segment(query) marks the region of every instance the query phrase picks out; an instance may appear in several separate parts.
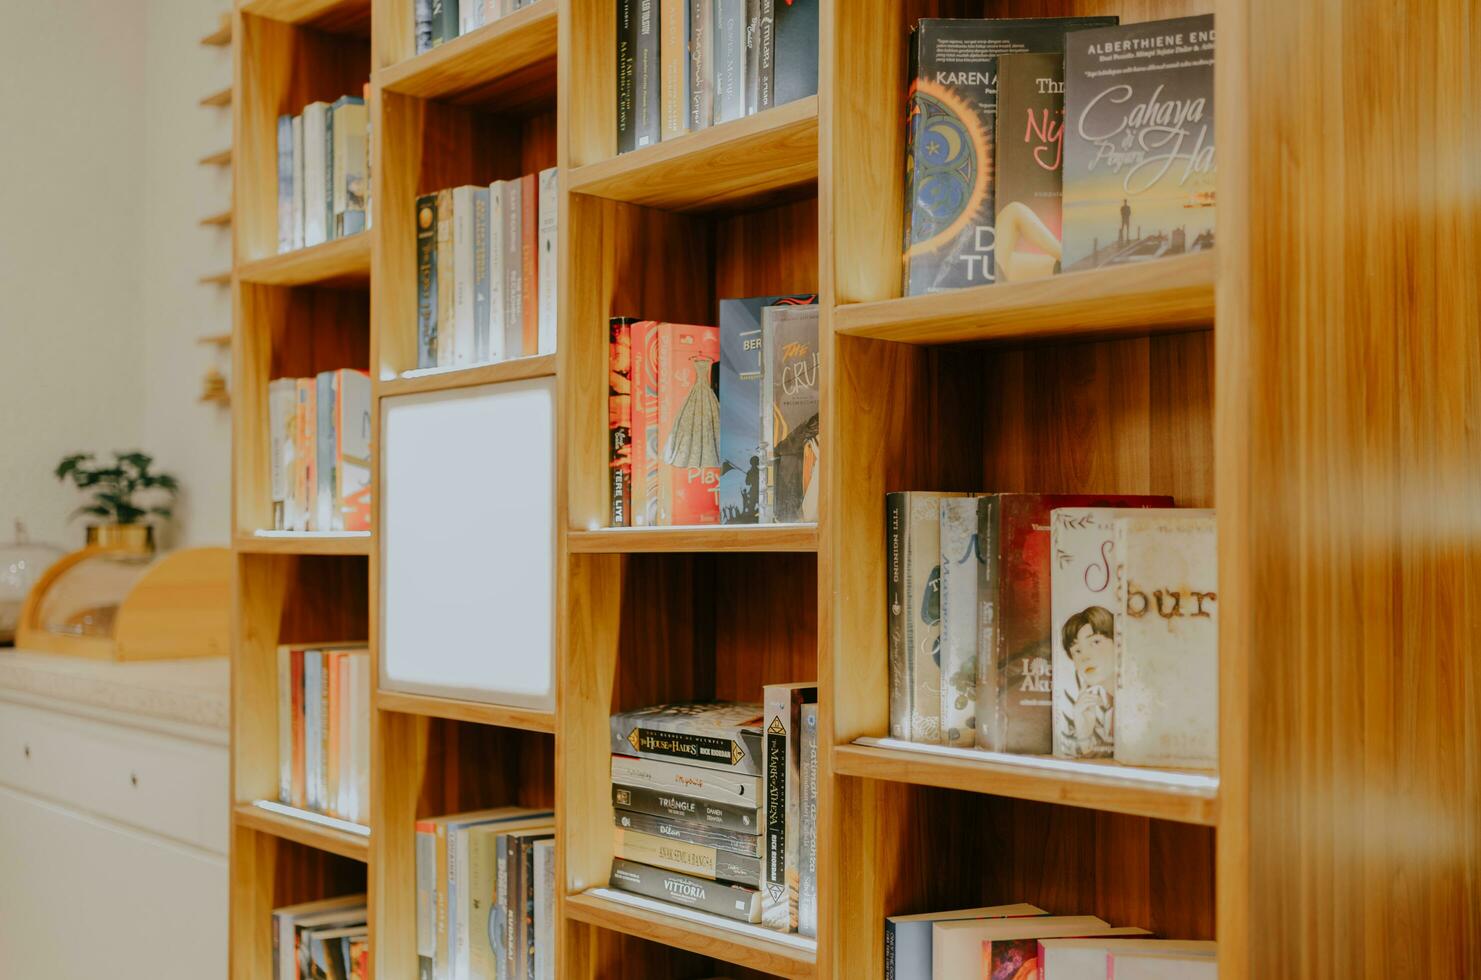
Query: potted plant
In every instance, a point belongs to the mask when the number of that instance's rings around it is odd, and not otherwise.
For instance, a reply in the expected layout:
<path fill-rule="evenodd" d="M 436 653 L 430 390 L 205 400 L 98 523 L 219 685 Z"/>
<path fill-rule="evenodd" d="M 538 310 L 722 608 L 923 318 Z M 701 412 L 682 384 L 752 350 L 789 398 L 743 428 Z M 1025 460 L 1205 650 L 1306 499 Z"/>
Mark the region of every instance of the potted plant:
<path fill-rule="evenodd" d="M 87 544 L 136 551 L 151 551 L 154 546 L 153 527 L 144 521 L 150 517 L 169 519 L 178 493 L 179 483 L 173 475 L 151 472 L 154 460 L 144 452 L 115 452 L 112 464 L 95 463 L 91 453 L 72 454 L 61 460 L 54 473 L 59 481 L 71 481 L 79 490 L 89 493 L 91 502 L 78 507 L 72 516 L 89 515 L 102 520 L 87 527 Z"/>

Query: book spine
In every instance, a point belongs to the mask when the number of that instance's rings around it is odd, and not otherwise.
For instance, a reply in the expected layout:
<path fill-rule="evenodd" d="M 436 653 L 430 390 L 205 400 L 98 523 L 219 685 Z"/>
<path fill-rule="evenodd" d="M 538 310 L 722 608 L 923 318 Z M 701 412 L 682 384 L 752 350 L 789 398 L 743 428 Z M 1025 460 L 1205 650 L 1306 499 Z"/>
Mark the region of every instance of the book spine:
<path fill-rule="evenodd" d="M 757 386 L 758 403 L 755 411 L 759 420 L 758 431 L 758 523 L 767 524 L 775 522 L 775 415 L 774 384 L 776 359 L 775 342 L 775 330 L 764 309 L 761 313 L 761 337 L 760 374 Z"/>
<path fill-rule="evenodd" d="M 531 980 L 535 975 L 536 911 L 535 899 L 536 883 L 534 864 L 537 840 L 526 840 L 522 844 L 520 889 L 519 893 L 522 916 L 518 962 L 519 974 L 522 980 Z"/>
<path fill-rule="evenodd" d="M 556 881 L 554 841 L 540 841 L 534 847 L 534 904 L 534 980 L 555 980 L 554 962 Z"/>
<path fill-rule="evenodd" d="M 908 740 L 930 743 L 940 743 L 940 701 L 941 669 L 938 661 L 940 640 L 939 599 L 940 549 L 939 494 L 914 492 L 908 495 L 907 512 L 903 536 L 903 588 L 905 680 L 907 688 Z"/>
<path fill-rule="evenodd" d="M 291 739 L 292 786 L 290 798 L 285 801 L 298 808 L 304 808 L 306 804 L 305 745 L 305 658 L 303 650 L 293 650 L 290 657 Z"/>
<path fill-rule="evenodd" d="M 273 513 L 273 528 L 279 530 L 286 529 L 286 514 L 288 494 L 288 471 L 291 464 L 291 439 L 290 424 L 295 410 L 296 388 L 293 379 L 276 379 L 269 384 L 269 420 L 271 496 Z"/>
<path fill-rule="evenodd" d="M 316 376 L 316 400 L 317 424 L 314 443 L 316 458 L 316 482 L 315 507 L 311 530 L 322 531 L 333 531 L 333 518 L 335 485 L 334 474 L 334 451 L 335 445 L 333 428 L 334 390 L 334 372 L 325 371 Z"/>
<path fill-rule="evenodd" d="M 621 786 L 650 789 L 662 792 L 678 792 L 694 798 L 739 806 L 757 807 L 761 788 L 759 777 L 731 773 L 687 765 L 621 756 L 612 756 L 612 781 Z"/>
<path fill-rule="evenodd" d="M 661 21 L 659 50 L 661 79 L 661 138 L 665 141 L 687 133 L 689 101 L 687 90 L 687 18 L 690 0 L 659 0 Z"/>
<path fill-rule="evenodd" d="M 509 357 L 506 339 L 505 279 L 506 273 L 505 242 L 505 226 L 506 190 L 502 181 L 495 181 L 488 187 L 490 206 L 489 231 L 489 304 L 488 357 L 491 362 Z"/>
<path fill-rule="evenodd" d="M 745 64 L 746 54 L 745 19 L 745 0 L 715 0 L 715 10 L 713 56 L 714 60 L 713 122 L 717 124 L 741 118 L 746 114 Z"/>
<path fill-rule="evenodd" d="M 312 103 L 305 107 L 303 127 L 304 133 L 304 246 L 321 245 L 326 239 L 327 188 L 325 183 L 327 163 L 327 106 L 323 103 Z"/>
<path fill-rule="evenodd" d="M 443 41 L 452 41 L 461 34 L 460 0 L 440 0 L 443 14 Z"/>
<path fill-rule="evenodd" d="M 305 687 L 304 700 L 305 722 L 305 801 L 308 809 L 320 810 L 319 777 L 322 750 L 320 701 L 323 678 L 323 656 L 321 651 L 305 651 Z"/>
<path fill-rule="evenodd" d="M 452 980 L 449 956 L 448 931 L 448 906 L 450 898 L 447 887 L 447 823 L 438 822 L 435 829 L 434 872 L 435 887 L 433 972 L 435 980 Z"/>
<path fill-rule="evenodd" d="M 659 26 L 656 6 L 659 0 L 637 0 L 637 22 L 636 26 L 634 102 L 635 144 L 638 149 L 657 143 L 661 137 L 659 42 Z"/>
<path fill-rule="evenodd" d="M 632 474 L 631 441 L 632 412 L 631 371 L 632 362 L 631 337 L 632 319 L 623 317 L 612 317 L 609 322 L 609 441 L 608 452 L 610 508 L 608 521 L 612 527 L 631 526 L 629 508 Z"/>
<path fill-rule="evenodd" d="M 475 344 L 475 299 L 473 186 L 463 186 L 453 189 L 453 302 L 454 308 L 453 365 L 464 366 L 474 362 Z"/>
<path fill-rule="evenodd" d="M 612 788 L 613 807 L 631 812 L 697 825 L 716 830 L 754 837 L 759 835 L 761 828 L 756 808 L 752 805 L 712 800 L 645 787 L 618 785 L 614 784 Z"/>
<path fill-rule="evenodd" d="M 445 0 L 428 0 L 429 6 L 429 18 L 430 24 L 429 47 L 437 47 L 449 39 L 446 34 L 445 5 Z"/>
<path fill-rule="evenodd" d="M 775 105 L 774 86 L 775 43 L 775 0 L 759 0 L 759 12 L 757 26 L 757 78 L 755 83 L 757 111 L 763 111 Z"/>
<path fill-rule="evenodd" d="M 733 773 L 760 776 L 763 771 L 762 754 L 764 746 L 759 732 L 743 728 L 729 729 L 724 736 L 663 727 L 663 719 L 619 713 L 611 717 L 609 728 L 611 751 L 616 755 L 635 755 L 640 758 L 680 762 Z M 652 723 L 652 727 L 645 727 L 644 720 Z"/>
<path fill-rule="evenodd" d="M 995 495 L 988 495 L 978 499 L 978 541 L 983 560 L 979 568 L 978 595 L 978 669 L 976 707 L 977 727 L 976 746 L 986 750 L 996 750 L 1001 743 L 998 704 L 998 680 L 995 657 L 997 634 L 997 597 L 1000 565 L 998 523 L 999 498 Z"/>
<path fill-rule="evenodd" d="M 767 685 L 764 690 L 765 759 L 764 776 L 765 839 L 762 896 L 762 923 L 767 927 L 789 932 L 798 928 L 798 840 L 800 832 L 800 775 L 801 753 L 798 739 L 800 710 L 803 703 L 816 700 L 816 688 L 799 688 L 794 685 Z"/>
<path fill-rule="evenodd" d="M 523 213 L 521 180 L 512 179 L 504 182 L 504 298 L 505 320 L 505 357 L 522 357 L 526 352 L 523 347 L 522 241 L 521 222 Z"/>
<path fill-rule="evenodd" d="M 355 102 L 335 106 L 331 128 L 333 136 L 333 228 L 335 238 L 363 232 L 366 226 L 366 203 L 369 185 L 367 172 L 368 114 L 365 104 Z"/>
<path fill-rule="evenodd" d="M 663 817 L 618 808 L 614 810 L 614 822 L 617 827 L 648 835 L 731 852 L 743 856 L 759 858 L 763 856 L 763 836 L 717 829 L 701 823 L 673 820 Z"/>
<path fill-rule="evenodd" d="M 489 191 L 487 187 L 475 187 L 472 194 L 474 213 L 472 232 L 473 238 L 473 254 L 472 258 L 474 282 L 473 290 L 474 302 L 473 329 L 473 363 L 486 363 L 489 359 L 490 303 L 489 277 L 490 273 L 489 249 L 490 239 L 489 225 L 490 217 Z"/>
<path fill-rule="evenodd" d="M 468 889 L 461 907 L 468 923 L 467 962 L 460 967 L 471 980 L 491 980 L 497 973 L 488 927 L 492 901 L 496 892 L 497 859 L 494 850 L 497 835 L 487 827 L 475 827 L 470 830 L 468 841 Z"/>
<path fill-rule="evenodd" d="M 432 38 L 433 31 L 432 8 L 432 0 L 415 0 L 413 17 L 414 21 L 415 53 L 420 54 L 430 49 L 433 45 Z"/>
<path fill-rule="evenodd" d="M 539 189 L 536 174 L 527 174 L 520 178 L 521 209 L 520 215 L 521 323 L 521 353 L 527 357 L 539 352 L 539 300 L 537 278 L 538 269 Z"/>
<path fill-rule="evenodd" d="M 616 114 L 618 153 L 635 150 L 637 129 L 635 116 L 636 84 L 637 0 L 617 0 L 616 7 L 617 26 L 616 31 L 617 110 Z"/>
<path fill-rule="evenodd" d="M 303 117 L 301 114 L 292 118 L 292 197 L 291 201 L 292 213 L 290 230 L 292 238 L 291 248 L 296 249 L 304 247 L 304 195 L 305 189 L 304 168 L 304 134 Z"/>
<path fill-rule="evenodd" d="M 463 911 L 468 881 L 467 852 L 467 827 L 453 826 L 447 831 L 447 861 L 445 870 L 448 899 L 447 903 L 449 959 L 449 975 L 454 978 L 466 976 L 468 945 L 467 919 Z"/>
<path fill-rule="evenodd" d="M 336 652 L 330 652 L 325 655 L 326 692 L 324 701 L 326 734 L 324 813 L 341 817 L 338 798 L 340 754 L 342 746 L 342 735 L 340 725 L 341 683 L 341 668 L 342 655 Z"/>
<path fill-rule="evenodd" d="M 758 889 L 762 883 L 762 861 L 757 858 L 750 858 L 728 852 L 650 836 L 616 828 L 614 832 L 614 856 L 698 877 L 741 884 Z"/>
<path fill-rule="evenodd" d="M 898 980 L 896 970 L 896 947 L 897 939 L 895 931 L 895 924 L 887 919 L 885 923 L 884 942 L 884 967 L 883 974 L 884 980 Z"/>
<path fill-rule="evenodd" d="M 539 198 L 538 221 L 537 293 L 538 297 L 537 328 L 537 351 L 541 354 L 555 353 L 557 341 L 558 238 L 559 218 L 558 169 L 551 167 L 538 174 Z"/>
<path fill-rule="evenodd" d="M 688 23 L 688 88 L 689 94 L 688 127 L 692 132 L 708 127 L 712 118 L 713 69 L 712 47 L 713 43 L 714 0 L 689 0 Z"/>
<path fill-rule="evenodd" d="M 518 900 L 520 861 L 520 837 L 510 834 L 505 837 L 504 858 L 504 871 L 501 878 L 503 888 L 501 894 L 505 915 L 504 919 L 503 950 L 504 976 L 510 980 L 525 980 L 517 970 L 517 943 L 520 909 Z"/>
<path fill-rule="evenodd" d="M 417 368 L 424 369 L 436 366 L 438 324 L 437 317 L 438 308 L 437 203 L 436 195 L 425 195 L 418 198 L 416 204 L 418 355 Z"/>
<path fill-rule="evenodd" d="M 918 159 L 918 138 L 926 121 L 926 107 L 921 101 L 918 92 L 921 67 L 921 50 L 926 43 L 925 33 L 919 26 L 911 28 L 907 48 L 909 86 L 907 91 L 906 108 L 905 168 L 901 254 L 906 258 L 903 264 L 903 289 L 906 296 L 924 292 L 928 279 L 928 270 L 924 257 L 912 254 L 913 245 L 924 230 L 925 214 L 918 214 L 915 207 L 917 170 L 921 163 Z M 922 222 L 922 227 L 918 232 L 916 222 Z"/>
<path fill-rule="evenodd" d="M 508 980 L 509 975 L 506 954 L 506 938 L 509 914 L 509 866 L 507 849 L 509 841 L 509 834 L 498 834 L 495 839 L 496 862 L 495 885 L 495 897 L 489 926 L 490 938 L 496 970 L 496 980 Z"/>
<path fill-rule="evenodd" d="M 814 95 L 818 92 L 819 26 L 819 0 L 786 0 L 779 6 L 772 0 L 776 14 L 773 35 L 773 80 L 772 84 L 774 104 L 779 105 Z"/>
<path fill-rule="evenodd" d="M 744 35 L 744 71 L 745 115 L 752 115 L 758 110 L 759 102 L 760 52 L 760 10 L 761 0 L 745 0 L 743 29 Z"/>
<path fill-rule="evenodd" d="M 293 247 L 292 221 L 293 217 L 293 116 L 280 115 L 277 122 L 278 227 L 278 238 L 277 249 L 279 253 L 290 251 Z"/>
<path fill-rule="evenodd" d="M 977 590 L 979 572 L 977 500 L 973 497 L 944 497 L 940 504 L 941 571 L 939 576 L 941 639 L 939 649 L 941 678 L 939 711 L 943 744 L 964 747 L 974 746 L 976 738 L 975 706 L 978 671 L 978 613 Z"/>
<path fill-rule="evenodd" d="M 908 739 L 910 715 L 908 693 L 911 687 L 906 671 L 907 659 L 905 644 L 904 546 L 908 513 L 908 494 L 904 492 L 891 492 L 886 495 L 887 584 L 886 602 L 888 635 L 890 734 L 893 739 Z"/>
<path fill-rule="evenodd" d="M 648 526 L 657 524 L 658 502 L 657 490 L 658 472 L 657 430 L 658 334 L 655 321 L 644 320 L 633 323 L 630 335 L 632 358 L 632 468 L 630 518 L 630 526 Z"/>
<path fill-rule="evenodd" d="M 666 871 L 636 862 L 614 858 L 609 884 L 612 888 L 692 908 L 735 920 L 755 924 L 760 920 L 759 892 L 753 889 L 713 881 L 677 872 Z"/>
<path fill-rule="evenodd" d="M 447 367 L 453 364 L 456 331 L 455 300 L 455 223 L 453 195 L 451 189 L 443 189 L 436 194 L 437 210 L 437 320 L 439 327 L 436 349 L 436 367 Z"/>
<path fill-rule="evenodd" d="M 435 948 L 435 923 L 434 919 L 435 897 L 435 834 L 432 824 L 425 822 L 418 822 L 415 827 L 416 941 L 419 980 L 432 980 Z"/>
<path fill-rule="evenodd" d="M 278 800 L 285 804 L 292 805 L 293 766 L 292 761 L 292 650 L 282 645 L 278 650 L 277 662 L 278 666 L 277 727 L 279 770 Z"/>
<path fill-rule="evenodd" d="M 324 232 L 323 241 L 332 240 L 335 236 L 334 208 L 335 166 L 335 135 L 333 121 L 335 106 L 331 105 L 324 110 L 323 203 L 323 224 Z"/>
<path fill-rule="evenodd" d="M 333 799 L 331 794 L 329 777 L 334 717 L 332 709 L 332 699 L 335 666 L 332 654 L 325 652 L 320 659 L 321 678 L 317 706 L 319 725 L 317 736 L 318 743 L 318 764 L 317 768 L 318 800 L 317 809 L 321 812 L 332 815 Z"/>
<path fill-rule="evenodd" d="M 800 816 L 798 903 L 798 931 L 802 936 L 817 937 L 817 839 L 819 735 L 818 720 L 818 707 L 815 703 L 802 705 L 800 717 L 801 736 L 802 778 Z"/>

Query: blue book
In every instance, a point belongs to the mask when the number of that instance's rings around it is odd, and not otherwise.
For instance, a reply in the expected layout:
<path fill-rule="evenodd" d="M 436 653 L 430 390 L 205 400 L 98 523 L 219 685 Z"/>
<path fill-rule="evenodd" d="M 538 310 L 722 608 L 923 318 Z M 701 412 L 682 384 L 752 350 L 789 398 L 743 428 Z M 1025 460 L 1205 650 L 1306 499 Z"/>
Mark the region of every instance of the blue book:
<path fill-rule="evenodd" d="M 719 379 L 721 412 L 720 450 L 721 454 L 720 505 L 722 524 L 755 524 L 764 522 L 765 467 L 761 465 L 761 382 L 764 375 L 761 310 L 772 305 L 815 305 L 816 295 L 794 295 L 722 300 L 719 305 L 719 325 L 721 356 Z"/>
<path fill-rule="evenodd" d="M 293 117 L 289 115 L 278 116 L 277 129 L 278 222 L 278 253 L 293 250 L 293 222 L 294 206 L 293 157 L 294 153 L 293 138 Z"/>

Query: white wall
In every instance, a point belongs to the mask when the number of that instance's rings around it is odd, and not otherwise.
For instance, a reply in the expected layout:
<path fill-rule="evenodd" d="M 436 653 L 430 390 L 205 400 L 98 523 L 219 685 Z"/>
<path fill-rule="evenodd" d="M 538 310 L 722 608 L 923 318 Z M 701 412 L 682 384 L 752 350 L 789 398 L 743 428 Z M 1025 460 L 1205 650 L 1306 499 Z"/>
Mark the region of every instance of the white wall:
<path fill-rule="evenodd" d="M 53 3 L 7 3 L 0 35 L 0 541 L 7 541 L 12 520 L 23 519 L 35 538 L 69 546 L 81 544 L 81 523 L 66 519 L 81 498 L 49 476 L 57 460 L 67 452 L 142 448 L 185 484 L 171 540 L 178 544 L 226 543 L 229 505 L 229 421 L 226 409 L 197 402 L 201 378 L 213 363 L 229 374 L 227 354 L 195 341 L 231 326 L 228 290 L 197 284 L 197 278 L 229 267 L 229 231 L 199 227 L 198 219 L 230 205 L 230 170 L 200 167 L 197 159 L 230 144 L 230 112 L 198 107 L 200 97 L 230 83 L 230 49 L 200 47 L 198 38 L 213 29 L 228 0 L 59 0 Z"/>

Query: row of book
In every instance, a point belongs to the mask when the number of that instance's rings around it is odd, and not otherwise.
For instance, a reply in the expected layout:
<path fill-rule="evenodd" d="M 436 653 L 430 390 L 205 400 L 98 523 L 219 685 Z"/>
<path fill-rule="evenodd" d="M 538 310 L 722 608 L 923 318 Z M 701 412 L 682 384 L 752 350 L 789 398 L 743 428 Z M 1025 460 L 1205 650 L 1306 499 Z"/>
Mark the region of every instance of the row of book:
<path fill-rule="evenodd" d="M 305 106 L 300 116 L 281 115 L 277 121 L 278 252 L 282 253 L 361 232 L 370 226 L 369 120 L 365 97 L 345 96 L 332 103 L 314 102 Z"/>
<path fill-rule="evenodd" d="M 1067 271 L 1130 263 L 1213 248 L 1215 223 L 1214 74 L 1215 31 L 1212 15 L 1119 26 L 1116 16 L 1024 19 L 922 19 L 912 32 L 908 114 L 904 292 L 909 295 L 990 283 L 1028 280 Z"/>
<path fill-rule="evenodd" d="M 617 0 L 616 53 L 618 152 L 626 152 L 816 94 L 818 86 L 818 0 Z"/>
<path fill-rule="evenodd" d="M 1155 939 L 1149 931 L 1135 927 L 1114 927 L 1094 916 L 1052 916 L 1030 903 L 886 917 L 884 934 L 885 980 L 1103 980 L 1217 980 L 1217 947 L 1214 941 Z"/>
<path fill-rule="evenodd" d="M 419 197 L 416 201 L 418 337 L 418 369 L 460 367 L 555 351 L 556 328 L 558 177 L 555 167 L 538 173 L 482 185 L 466 185 Z"/>
<path fill-rule="evenodd" d="M 413 11 L 413 24 L 417 55 L 422 53 L 532 4 L 536 0 L 415 0 Z"/>
<path fill-rule="evenodd" d="M 817 793 L 818 725 L 816 684 L 766 685 L 762 703 L 700 702 L 661 705 L 611 716 L 612 780 L 615 833 L 610 887 L 780 931 L 817 935 Z"/>
<path fill-rule="evenodd" d="M 617 317 L 610 320 L 609 405 L 609 496 L 612 527 L 816 522 L 820 481 L 820 367 L 818 310 L 814 294 L 720 301 L 720 327 L 676 324 Z"/>
<path fill-rule="evenodd" d="M 340 369 L 322 372 L 313 378 L 281 378 L 270 381 L 268 396 L 269 451 L 273 529 L 289 531 L 367 531 L 371 522 L 370 481 L 371 427 L 370 380 L 366 371 Z"/>
<path fill-rule="evenodd" d="M 272 980 L 367 980 L 370 976 L 370 951 L 366 895 L 358 894 L 293 905 L 272 910 Z"/>
<path fill-rule="evenodd" d="M 887 494 L 886 509 L 891 737 L 1007 753 L 1113 759 L 1128 765 L 1210 769 L 1217 767 L 1218 598 L 1215 521 L 1213 511 L 1173 508 L 1171 497 L 1139 495 L 970 494 L 909 491 Z"/>
<path fill-rule="evenodd" d="M 507 807 L 420 820 L 415 826 L 416 932 L 420 980 L 554 980 L 555 828 L 553 811 Z"/>
<path fill-rule="evenodd" d="M 284 645 L 278 648 L 277 726 L 279 773 L 278 799 L 281 803 L 361 824 L 368 824 L 370 805 L 370 656 L 364 644 L 329 647 Z"/>

